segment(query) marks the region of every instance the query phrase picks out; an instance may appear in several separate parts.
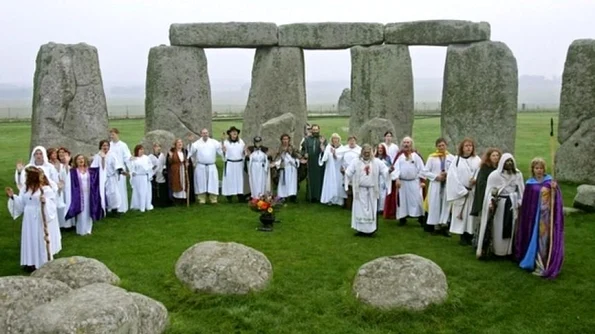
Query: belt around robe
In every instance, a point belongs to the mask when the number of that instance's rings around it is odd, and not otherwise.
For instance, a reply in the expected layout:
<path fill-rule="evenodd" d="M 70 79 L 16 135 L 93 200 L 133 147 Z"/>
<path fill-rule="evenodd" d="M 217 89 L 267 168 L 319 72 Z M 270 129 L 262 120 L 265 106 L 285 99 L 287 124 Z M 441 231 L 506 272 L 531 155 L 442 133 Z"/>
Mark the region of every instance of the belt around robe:
<path fill-rule="evenodd" d="M 413 181 L 419 179 L 417 178 L 409 179 L 399 178 L 399 180 L 406 181 Z"/>
<path fill-rule="evenodd" d="M 227 163 L 230 162 L 236 163 L 238 162 L 242 162 L 245 160 L 243 159 L 231 160 L 227 159 L 229 160 L 225 160 L 224 165 L 224 176 L 226 175 Z"/>

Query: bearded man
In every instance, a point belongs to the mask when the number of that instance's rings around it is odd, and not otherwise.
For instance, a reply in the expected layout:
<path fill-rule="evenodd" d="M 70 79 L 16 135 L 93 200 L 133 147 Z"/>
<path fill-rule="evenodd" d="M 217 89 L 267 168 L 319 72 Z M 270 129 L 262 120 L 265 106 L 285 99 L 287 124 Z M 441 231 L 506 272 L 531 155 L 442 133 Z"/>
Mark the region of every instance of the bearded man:
<path fill-rule="evenodd" d="M 306 199 L 311 202 L 319 203 L 321 197 L 325 166 L 319 166 L 319 159 L 324 152 L 327 142 L 325 138 L 320 136 L 320 126 L 314 123 L 311 127 L 311 136 L 307 136 L 303 141 L 301 145 L 301 156 L 304 158 L 299 162 L 307 165 L 307 182 Z"/>
<path fill-rule="evenodd" d="M 524 191 L 524 183 L 522 174 L 516 167 L 516 163 L 514 158 L 510 153 L 505 153 L 499 161 L 498 168 L 489 175 L 487 182 L 482 213 L 481 214 L 481 224 L 479 230 L 478 242 L 476 253 L 477 258 L 482 258 L 493 254 L 497 256 L 504 256 L 511 255 L 513 251 L 513 245 L 514 233 L 518 218 L 518 211 L 521 204 Z"/>
<path fill-rule="evenodd" d="M 345 172 L 345 177 L 351 182 L 353 194 L 352 219 L 351 227 L 356 230 L 358 235 L 371 235 L 375 233 L 377 229 L 377 219 L 378 213 L 377 208 L 381 190 L 379 181 L 383 178 L 385 182 L 389 182 L 389 170 L 385 163 L 373 156 L 372 147 L 367 144 L 362 145 L 361 157 L 351 162 Z M 346 182 L 345 189 L 347 192 L 348 187 Z"/>

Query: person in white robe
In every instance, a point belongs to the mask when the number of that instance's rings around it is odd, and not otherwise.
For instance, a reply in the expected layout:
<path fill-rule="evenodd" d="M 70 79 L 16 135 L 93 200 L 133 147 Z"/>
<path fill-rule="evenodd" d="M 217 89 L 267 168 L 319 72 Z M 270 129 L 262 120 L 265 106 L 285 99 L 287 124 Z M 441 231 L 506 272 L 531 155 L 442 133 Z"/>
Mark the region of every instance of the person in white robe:
<path fill-rule="evenodd" d="M 415 151 L 413 139 L 407 136 L 402 139 L 400 152 L 402 152 L 394 163 L 394 170 L 391 174 L 391 179 L 396 181 L 396 185 L 398 192 L 396 217 L 399 221 L 399 225 L 404 226 L 407 221 L 407 217 L 417 218 L 421 226 L 424 226 L 425 215 L 423 211 L 423 188 L 426 184 L 423 180 L 423 174 L 424 164 L 422 159 L 419 154 Z"/>
<path fill-rule="evenodd" d="M 387 182 L 389 181 L 389 170 L 385 163 L 373 157 L 372 148 L 369 144 L 363 144 L 361 158 L 352 161 L 345 171 L 345 177 L 349 180 L 352 185 L 353 193 L 353 198 L 351 227 L 357 231 L 358 235 L 371 235 L 375 233 L 378 227 L 377 222 L 378 212 L 377 207 L 380 196 L 380 180 L 383 179 Z"/>
<path fill-rule="evenodd" d="M 209 203 L 217 204 L 217 197 L 219 193 L 219 178 L 218 169 L 216 165 L 216 161 L 217 155 L 223 156 L 222 146 L 220 142 L 209 137 L 209 132 L 206 128 L 201 130 L 201 138 L 194 142 L 191 147 L 189 154 L 195 166 L 194 175 L 194 187 L 198 200 L 199 204 L 205 204 L 208 196 Z"/>
<path fill-rule="evenodd" d="M 156 142 L 153 145 L 153 153 L 148 156 L 153 167 L 153 177 L 151 181 L 152 191 L 152 203 L 154 207 L 168 207 L 171 203 L 170 195 L 165 175 L 166 171 L 166 155 L 161 150 L 161 145 Z"/>
<path fill-rule="evenodd" d="M 384 135 L 384 142 L 380 144 L 383 145 L 385 149 L 386 153 L 390 159 L 391 165 L 394 160 L 395 160 L 397 155 L 399 151 L 399 146 L 395 144 L 392 142 L 393 138 L 393 134 L 391 131 L 387 131 Z"/>
<path fill-rule="evenodd" d="M 11 187 L 5 188 L 6 194 L 9 198 L 8 205 L 8 210 L 14 220 L 18 219 L 22 215 L 20 264 L 29 272 L 34 271 L 53 259 L 53 255 L 59 252 L 61 245 L 60 238 L 52 234 L 60 233 L 56 203 L 56 194 L 53 188 L 43 181 L 43 170 L 29 166 L 23 170 L 24 176 L 24 186 L 17 196 Z"/>
<path fill-rule="evenodd" d="M 479 259 L 487 257 L 492 253 L 497 256 L 507 256 L 513 254 L 514 234 L 518 220 L 518 214 L 522 201 L 525 186 L 522 173 L 517 167 L 514 157 L 509 153 L 504 153 L 501 158 L 495 171 L 491 172 L 488 178 L 485 193 L 478 238 L 478 242 L 476 250 L 476 257 Z"/>
<path fill-rule="evenodd" d="M 278 172 L 279 176 L 277 191 L 278 198 L 287 198 L 292 202 L 296 202 L 298 187 L 298 171 L 300 164 L 299 154 L 298 153 L 291 144 L 291 139 L 289 135 L 283 134 L 281 137 L 281 145 L 277 153 L 277 157 L 274 162 L 274 165 Z"/>
<path fill-rule="evenodd" d="M 247 161 L 247 171 L 249 181 L 250 193 L 253 200 L 261 197 L 261 196 L 271 192 L 271 179 L 270 166 L 268 152 L 268 148 L 261 145 L 262 143 L 262 139 L 259 135 L 253 138 L 253 146 L 248 146 L 246 154 L 248 156 Z"/>
<path fill-rule="evenodd" d="M 233 196 L 237 196 L 240 203 L 245 202 L 244 193 L 244 163 L 246 144 L 240 137 L 239 139 L 240 130 L 233 126 L 226 131 L 227 137 L 222 143 L 222 148 L 224 164 L 222 187 L 221 191 L 223 196 L 226 196 L 228 202 L 231 203 Z"/>
<path fill-rule="evenodd" d="M 42 169 L 49 182 L 55 193 L 57 193 L 59 189 L 63 187 L 63 183 L 60 183 L 59 176 L 58 172 L 54 166 L 49 162 L 46 149 L 42 146 L 37 146 L 32 150 L 30 159 L 28 164 L 24 165 L 20 162 L 17 163 L 17 167 L 15 173 L 15 182 L 19 190 L 25 186 L 25 173 L 22 172 L 26 167 L 33 166 Z"/>
<path fill-rule="evenodd" d="M 425 231 L 439 235 L 450 236 L 448 227 L 450 216 L 450 206 L 447 201 L 446 190 L 446 185 L 447 173 L 454 158 L 454 156 L 447 151 L 447 143 L 444 138 L 440 138 L 435 141 L 436 151 L 430 154 L 426 162 L 422 175 L 429 180 L 429 189 L 424 204 L 424 210 L 427 214 L 426 221 L 424 228 Z"/>
<path fill-rule="evenodd" d="M 460 245 L 472 245 L 474 229 L 473 218 L 470 214 L 472 209 L 474 196 L 475 182 L 475 176 L 481 165 L 481 158 L 475 154 L 475 145 L 473 140 L 469 138 L 465 138 L 458 146 L 458 154 L 453 161 L 450 166 L 446 183 L 446 197 L 451 209 L 450 224 L 450 233 L 460 235 Z"/>
<path fill-rule="evenodd" d="M 341 157 L 341 173 L 343 174 L 349 165 L 354 161 L 360 158 L 361 154 L 361 147 L 357 143 L 357 138 L 354 136 L 349 136 L 347 145 L 342 146 L 337 150 L 337 154 Z M 352 205 L 353 197 L 351 186 L 348 179 L 344 179 L 344 182 L 347 182 L 347 186 L 346 199 L 344 203 L 344 208 L 351 210 Z"/>
<path fill-rule="evenodd" d="M 143 146 L 139 144 L 134 147 L 134 157 L 131 157 L 130 162 L 130 171 L 131 177 L 132 195 L 130 209 L 133 210 L 138 210 L 142 212 L 153 210 L 152 200 L 151 181 L 153 177 L 153 166 L 148 156 L 144 154 Z"/>
<path fill-rule="evenodd" d="M 319 158 L 319 165 L 325 167 L 321 199 L 322 204 L 343 206 L 345 199 L 347 195 L 344 189 L 343 182 L 344 177 L 341 172 L 342 164 L 342 157 L 339 151 L 341 147 L 341 138 L 337 133 L 333 133 L 330 139 L 330 143 L 324 148 L 323 153 Z"/>
<path fill-rule="evenodd" d="M 99 168 L 99 172 L 100 194 L 102 202 L 102 208 L 105 214 L 106 215 L 110 214 L 114 216 L 118 216 L 118 210 L 120 207 L 120 198 L 119 179 L 125 177 L 124 164 L 116 156 L 110 148 L 110 142 L 106 140 L 101 140 L 99 144 L 100 150 L 93 158 L 90 167 L 95 168 Z"/>
<path fill-rule="evenodd" d="M 127 144 L 119 139 L 119 130 L 113 127 L 110 131 L 110 136 L 111 140 L 110 145 L 110 151 L 120 163 L 123 172 L 119 173 L 116 179 L 118 183 L 119 202 L 118 213 L 124 213 L 128 211 L 128 191 L 126 179 L 130 170 L 129 165 L 131 153 Z"/>
<path fill-rule="evenodd" d="M 74 219 L 66 219 L 66 215 L 71 202 L 71 187 L 70 180 L 71 160 L 70 151 L 63 147 L 58 148 L 58 157 L 61 163 L 62 167 L 59 171 L 59 179 L 62 183 L 62 188 L 58 192 L 58 196 L 61 196 L 64 206 L 62 213 L 59 208 L 58 210 L 60 216 L 64 215 L 64 221 L 60 220 L 60 228 L 69 229 L 75 229 L 75 223 Z"/>

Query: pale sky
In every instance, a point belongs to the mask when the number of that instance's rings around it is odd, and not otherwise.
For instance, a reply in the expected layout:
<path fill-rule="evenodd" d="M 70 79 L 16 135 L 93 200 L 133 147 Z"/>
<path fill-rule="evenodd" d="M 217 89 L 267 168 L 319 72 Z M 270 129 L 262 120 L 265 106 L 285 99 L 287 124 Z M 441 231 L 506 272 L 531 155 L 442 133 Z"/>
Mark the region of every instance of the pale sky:
<path fill-rule="evenodd" d="M 491 25 L 491 39 L 506 43 L 516 56 L 520 75 L 541 75 L 549 77 L 561 75 L 568 47 L 573 40 L 581 38 L 595 38 L 595 0 L 395 0 L 359 0 L 353 1 L 309 0 L 291 1 L 269 0 L 187 0 L 136 0 L 0 0 L 0 83 L 32 84 L 36 55 L 41 45 L 49 42 L 66 43 L 86 42 L 98 48 L 103 79 L 106 86 L 117 84 L 144 84 L 149 48 L 162 44 L 169 45 L 168 33 L 170 23 L 245 21 L 260 21 L 281 24 L 301 22 L 373 22 L 384 23 L 433 19 L 458 19 L 474 21 L 488 21 Z M 212 49 L 207 51 L 210 78 L 216 81 L 229 80 L 249 83 L 254 52 L 250 49 Z M 350 59 L 348 50 L 336 51 L 306 51 L 306 80 L 350 80 Z M 446 47 L 412 47 L 414 77 L 442 77 Z"/>

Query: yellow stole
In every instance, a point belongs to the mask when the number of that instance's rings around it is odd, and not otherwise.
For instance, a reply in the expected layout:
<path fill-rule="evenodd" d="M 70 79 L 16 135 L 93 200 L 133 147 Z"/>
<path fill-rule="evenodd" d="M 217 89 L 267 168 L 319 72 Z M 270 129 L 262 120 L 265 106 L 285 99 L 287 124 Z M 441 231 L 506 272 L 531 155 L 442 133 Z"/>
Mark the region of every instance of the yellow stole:
<path fill-rule="evenodd" d="M 434 157 L 439 157 L 441 160 L 447 158 L 445 157 L 451 153 L 447 152 L 449 151 L 441 152 L 437 150 L 435 152 L 431 153 L 428 157 L 428 159 Z M 423 202 L 423 208 L 425 212 L 428 212 L 429 210 L 429 190 L 428 188 L 428 193 L 425 198 Z"/>

